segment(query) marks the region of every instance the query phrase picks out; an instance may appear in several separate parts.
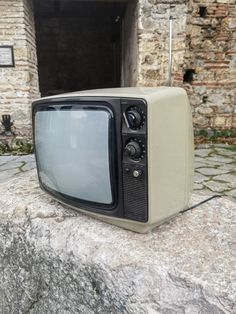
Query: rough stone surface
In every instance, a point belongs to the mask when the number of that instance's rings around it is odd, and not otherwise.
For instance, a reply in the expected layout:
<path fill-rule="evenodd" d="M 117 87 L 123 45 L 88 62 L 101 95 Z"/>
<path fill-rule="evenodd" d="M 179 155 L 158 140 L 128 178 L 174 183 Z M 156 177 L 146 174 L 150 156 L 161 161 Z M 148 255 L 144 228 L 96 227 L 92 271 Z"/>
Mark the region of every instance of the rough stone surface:
<path fill-rule="evenodd" d="M 26 313 L 65 313 L 112 314 L 129 313 L 133 314 L 176 313 L 223 314 L 236 312 L 236 280 L 236 218 L 235 203 L 223 198 L 213 200 L 187 213 L 180 215 L 146 235 L 138 234 L 109 225 L 70 210 L 53 201 L 39 189 L 34 169 L 0 185 L 0 309 L 3 314 Z M 195 195 L 191 202 L 195 203 L 205 198 Z"/>
<path fill-rule="evenodd" d="M 194 182 L 199 183 L 201 183 L 207 180 L 209 178 L 199 173 L 195 173 L 194 178 Z"/>
<path fill-rule="evenodd" d="M 211 181 L 204 182 L 204 186 L 210 189 L 212 192 L 219 193 L 225 192 L 232 189 L 232 188 L 231 184 L 224 183 L 217 181 L 213 181 L 209 180 Z"/>
<path fill-rule="evenodd" d="M 0 45 L 8 45 L 13 46 L 14 51 L 15 67 L 0 68 L 0 121 L 3 114 L 10 114 L 14 123 L 13 130 L 19 138 L 23 137 L 27 138 L 31 138 L 31 127 L 30 106 L 32 99 L 39 97 L 38 82 L 36 48 L 32 0 L 0 0 Z M 3 130 L 2 124 L 0 122 L 0 134 Z"/>
<path fill-rule="evenodd" d="M 218 175 L 223 174 L 227 172 L 227 170 L 225 170 L 214 168 L 198 168 L 198 172 L 199 172 L 204 175 Z"/>
<path fill-rule="evenodd" d="M 154 86 L 167 83 L 168 55 L 169 44 L 168 31 L 168 23 L 169 15 L 173 16 L 173 74 L 172 81 L 173 85 L 181 86 L 185 88 L 189 96 L 192 107 L 194 124 L 196 128 L 205 128 L 209 127 L 229 129 L 236 126 L 235 96 L 236 84 L 235 74 L 236 64 L 235 36 L 236 32 L 235 23 L 236 15 L 235 0 L 205 0 L 200 2 L 199 0 L 177 1 L 168 0 L 152 1 L 140 0 L 139 29 L 139 64 L 140 70 L 139 85 Z M 201 14 L 200 7 L 204 13 Z M 186 75 L 190 71 L 191 75 Z"/>

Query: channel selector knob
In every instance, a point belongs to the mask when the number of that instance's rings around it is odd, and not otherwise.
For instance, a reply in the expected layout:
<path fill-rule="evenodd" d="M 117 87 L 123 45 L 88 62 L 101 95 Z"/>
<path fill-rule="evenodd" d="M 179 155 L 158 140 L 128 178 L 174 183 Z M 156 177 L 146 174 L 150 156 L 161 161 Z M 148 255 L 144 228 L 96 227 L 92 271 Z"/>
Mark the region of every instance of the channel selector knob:
<path fill-rule="evenodd" d="M 131 106 L 133 107 L 129 107 L 123 114 L 125 123 L 128 129 L 136 130 L 141 129 L 144 124 L 145 118 L 145 114 L 140 108 L 136 106 Z"/>
<path fill-rule="evenodd" d="M 127 145 L 126 144 L 124 151 L 125 149 L 125 154 L 131 158 L 133 159 L 137 159 L 141 157 L 142 153 L 142 149 L 139 143 L 132 140 L 133 141 L 128 142 Z"/>
<path fill-rule="evenodd" d="M 141 115 L 137 110 L 133 109 L 129 109 L 127 112 L 127 119 L 131 129 L 135 129 L 140 127 L 142 123 L 142 117 Z"/>

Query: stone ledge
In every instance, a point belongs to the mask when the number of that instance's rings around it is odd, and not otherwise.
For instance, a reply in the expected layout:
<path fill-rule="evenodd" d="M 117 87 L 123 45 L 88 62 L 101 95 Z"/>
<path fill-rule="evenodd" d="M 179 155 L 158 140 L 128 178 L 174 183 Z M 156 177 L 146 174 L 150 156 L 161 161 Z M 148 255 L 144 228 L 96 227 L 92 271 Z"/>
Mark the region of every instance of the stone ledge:
<path fill-rule="evenodd" d="M 4 314 L 17 313 L 110 313 L 152 314 L 157 313 L 206 313 L 236 313 L 236 285 L 236 216 L 235 203 L 223 198 L 214 200 L 176 218 L 145 235 L 133 233 L 80 214 L 62 206 L 43 193 L 38 186 L 35 169 L 12 180 L 0 185 L 0 308 Z M 191 203 L 197 202 L 207 197 L 194 195 Z"/>

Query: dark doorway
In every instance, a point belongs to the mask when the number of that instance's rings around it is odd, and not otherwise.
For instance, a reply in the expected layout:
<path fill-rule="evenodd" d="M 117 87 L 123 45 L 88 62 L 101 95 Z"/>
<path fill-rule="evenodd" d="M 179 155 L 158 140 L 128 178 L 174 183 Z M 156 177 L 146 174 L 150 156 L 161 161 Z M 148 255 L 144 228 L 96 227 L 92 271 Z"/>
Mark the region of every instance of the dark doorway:
<path fill-rule="evenodd" d="M 77 1 L 63 0 L 59 1 L 45 0 L 35 0 L 34 3 L 38 62 L 39 80 L 40 91 L 42 96 L 87 89 L 113 87 L 119 87 L 121 83 L 121 61 L 122 49 L 121 45 L 122 39 L 122 20 L 124 16 L 127 4 L 126 2 Z"/>

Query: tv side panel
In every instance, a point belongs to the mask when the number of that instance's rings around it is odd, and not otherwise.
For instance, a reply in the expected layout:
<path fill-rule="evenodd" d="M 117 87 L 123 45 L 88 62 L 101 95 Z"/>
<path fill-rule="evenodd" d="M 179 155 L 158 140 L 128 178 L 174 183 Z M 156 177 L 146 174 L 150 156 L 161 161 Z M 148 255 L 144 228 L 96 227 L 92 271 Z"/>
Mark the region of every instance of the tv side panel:
<path fill-rule="evenodd" d="M 155 224 L 160 222 L 177 213 L 182 209 L 187 206 L 190 191 L 192 187 L 193 165 L 193 136 L 191 110 L 186 93 L 182 88 L 172 88 L 150 96 L 150 101 L 148 104 L 148 162 L 149 178 L 148 182 L 149 186 L 149 224 Z"/>

